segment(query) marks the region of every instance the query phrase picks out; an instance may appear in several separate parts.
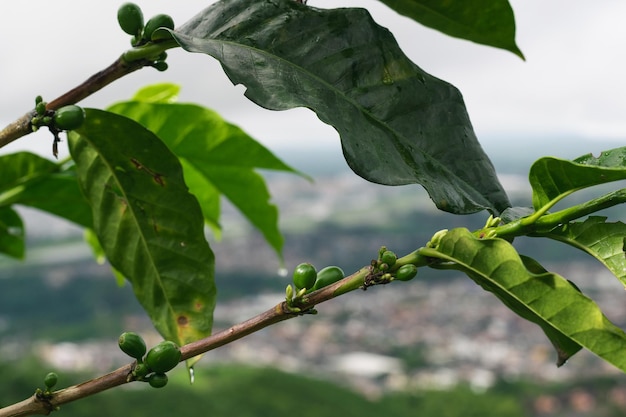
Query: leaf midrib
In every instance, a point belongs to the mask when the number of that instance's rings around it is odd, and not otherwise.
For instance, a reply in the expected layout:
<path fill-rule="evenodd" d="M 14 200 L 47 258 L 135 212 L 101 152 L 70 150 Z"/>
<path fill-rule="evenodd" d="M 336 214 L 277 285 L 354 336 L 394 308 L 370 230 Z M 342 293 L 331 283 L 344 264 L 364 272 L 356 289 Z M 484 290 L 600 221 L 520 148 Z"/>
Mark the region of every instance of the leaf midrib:
<path fill-rule="evenodd" d="M 566 334 L 552 323 L 544 318 L 543 316 L 528 304 L 506 288 L 499 282 L 486 275 L 472 266 L 464 262 L 460 262 L 457 258 L 440 252 L 435 249 L 427 249 L 424 253 L 424 255 L 431 257 L 439 258 L 460 266 L 466 270 L 481 277 L 505 293 L 519 303 L 527 308 L 539 318 L 542 322 L 547 324 L 556 331 L 573 340 L 570 336 Z M 526 284 L 532 277 L 534 274 L 527 270 L 527 278 L 522 282 L 515 284 L 515 286 L 511 288 Z M 581 344 L 578 340 L 576 343 Z"/>
<path fill-rule="evenodd" d="M 158 272 L 153 254 L 148 248 L 150 247 L 145 237 L 139 222 L 136 211 L 133 204 L 130 204 L 129 196 L 117 176 L 115 167 L 112 166 L 107 159 L 102 157 L 102 153 L 96 145 L 85 136 L 81 135 L 81 138 L 87 142 L 97 152 L 96 157 L 106 166 L 110 176 L 113 178 L 118 188 L 123 195 L 126 201 L 126 207 L 132 214 L 132 220 L 136 228 L 139 232 L 139 237 L 143 247 L 150 260 L 150 267 L 153 271 L 153 275 L 158 282 L 161 290 L 165 295 L 166 293 L 163 289 L 164 287 L 162 278 Z M 175 317 L 175 310 L 167 297 L 163 297 L 166 301 L 167 307 L 170 313 L 170 317 Z M 107 192 L 104 188 L 102 192 Z"/>

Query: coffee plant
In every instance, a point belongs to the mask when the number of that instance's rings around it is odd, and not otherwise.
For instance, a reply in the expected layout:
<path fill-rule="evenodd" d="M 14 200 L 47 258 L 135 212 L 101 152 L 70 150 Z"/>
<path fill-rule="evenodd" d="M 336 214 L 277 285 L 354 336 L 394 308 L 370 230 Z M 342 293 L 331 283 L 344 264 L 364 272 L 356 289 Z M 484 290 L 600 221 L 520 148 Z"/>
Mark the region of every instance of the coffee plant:
<path fill-rule="evenodd" d="M 540 327 L 555 350 L 558 365 L 562 365 L 584 347 L 622 371 L 626 371 L 626 333 L 606 318 L 596 303 L 568 279 L 545 269 L 538 260 L 519 254 L 512 242 L 521 236 L 555 240 L 582 250 L 580 256 L 592 256 L 626 286 L 625 224 L 600 216 L 596 212 L 626 202 L 626 189 L 617 189 L 583 203 L 555 205 L 579 190 L 626 179 L 626 147 L 568 160 L 555 157 L 540 157 L 529 169 L 533 207 L 513 207 L 474 132 L 460 92 L 453 86 L 425 72 L 403 53 L 389 30 L 378 25 L 366 8 L 323 9 L 301 0 L 218 0 L 183 24 L 163 13 L 145 20 L 140 6 L 128 3 L 120 5 L 117 16 L 120 28 L 129 36 L 129 48 L 109 66 L 51 102 L 35 97 L 33 109 L 0 131 L 0 148 L 38 129 L 50 129 L 53 157 L 57 156 L 61 137 L 66 135 L 70 158 L 59 160 L 22 152 L 0 156 L 0 252 L 15 259 L 25 257 L 24 224 L 14 206 L 25 205 L 57 215 L 85 228 L 95 254 L 106 258 L 119 279 L 127 280 L 164 341 L 148 348 L 140 336 L 127 331 L 118 342 L 133 362 L 110 373 L 75 386 L 56 390 L 56 373 L 45 377 L 45 390 L 37 389 L 29 399 L 0 409 L 0 416 L 47 414 L 63 404 L 124 384 L 142 380 L 159 389 L 167 383 L 167 372 L 183 360 L 191 372 L 200 355 L 277 322 L 316 312 L 315 306 L 346 293 L 379 285 L 409 285 L 421 268 L 458 270 L 504 303 L 509 309 Z M 169 84 L 152 85 L 105 109 L 79 107 L 82 100 L 116 80 L 148 66 L 163 72 L 169 67 L 167 51 L 175 48 L 216 58 L 232 83 L 244 85 L 246 98 L 269 111 L 306 107 L 339 133 L 344 159 L 356 175 L 382 186 L 421 184 L 438 209 L 457 215 L 484 212 L 486 225 L 477 231 L 461 227 L 433 232 L 429 242 L 415 242 L 415 251 L 399 255 L 382 246 L 379 253 L 363 254 L 363 268 L 353 273 L 332 265 L 317 271 L 304 260 L 286 289 L 285 301 L 227 330 L 211 333 L 215 306 L 214 255 L 205 237 L 206 228 L 219 232 L 220 198 L 225 196 L 261 233 L 280 258 L 283 241 L 264 180 L 256 171 L 260 168 L 300 174 L 238 128 L 203 106 L 176 102 L 179 87 Z M 506 0 L 479 0 L 469 3 L 437 0 L 381 0 L 384 4 L 416 22 L 455 37 L 508 51 L 524 59 L 516 43 L 514 13 Z M 49 67 L 48 78 L 63 67 Z"/>

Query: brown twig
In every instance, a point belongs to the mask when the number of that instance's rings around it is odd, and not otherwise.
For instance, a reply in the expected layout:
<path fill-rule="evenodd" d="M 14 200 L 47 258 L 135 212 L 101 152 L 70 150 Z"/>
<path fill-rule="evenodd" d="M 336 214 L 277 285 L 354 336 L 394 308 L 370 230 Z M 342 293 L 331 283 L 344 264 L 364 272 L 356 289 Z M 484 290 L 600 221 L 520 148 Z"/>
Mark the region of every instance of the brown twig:
<path fill-rule="evenodd" d="M 128 62 L 120 57 L 116 61 L 106 68 L 92 76 L 76 87 L 48 103 L 46 108 L 50 110 L 54 110 L 69 104 L 74 104 L 82 100 L 116 80 L 137 70 L 145 66 L 148 61 L 144 60 L 139 60 Z M 30 122 L 36 111 L 32 110 L 12 123 L 0 131 L 0 148 L 26 135 L 32 133 Z"/>
<path fill-rule="evenodd" d="M 223 346 L 276 323 L 302 315 L 311 310 L 316 305 L 358 288 L 363 285 L 366 277 L 370 272 L 370 267 L 365 267 L 342 280 L 304 296 L 295 303 L 301 312 L 295 310 L 285 302 L 279 303 L 274 307 L 243 322 L 205 338 L 181 347 L 182 361 Z M 37 393 L 25 400 L 0 409 L 0 417 L 13 417 L 33 415 L 47 415 L 57 407 L 70 402 L 125 384 L 129 382 L 128 376 L 132 371 L 133 363 L 124 366 L 107 374 L 61 390 L 43 396 Z"/>

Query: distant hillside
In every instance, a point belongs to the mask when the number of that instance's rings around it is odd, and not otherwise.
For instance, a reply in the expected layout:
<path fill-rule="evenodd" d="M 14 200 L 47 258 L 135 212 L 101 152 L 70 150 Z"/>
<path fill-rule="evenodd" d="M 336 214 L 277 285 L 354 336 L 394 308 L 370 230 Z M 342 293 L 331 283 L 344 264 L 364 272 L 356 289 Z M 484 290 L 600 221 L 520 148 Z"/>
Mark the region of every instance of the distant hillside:
<path fill-rule="evenodd" d="M 592 140 L 579 137 L 557 136 L 536 137 L 526 138 L 509 135 L 503 135 L 502 139 L 494 136 L 485 139 L 481 143 L 483 148 L 491 160 L 499 173 L 526 175 L 532 163 L 537 159 L 544 156 L 553 156 L 566 159 L 572 159 L 590 153 L 597 155 L 602 151 L 626 145 L 626 138 L 623 142 L 598 139 Z M 332 175 L 350 171 L 343 157 L 339 143 L 336 147 L 324 148 L 306 147 L 306 143 L 303 148 L 285 148 L 272 150 L 290 165 L 312 176 Z"/>
<path fill-rule="evenodd" d="M 552 156 L 565 159 L 574 159 L 580 156 L 591 153 L 597 156 L 603 151 L 619 147 L 626 146 L 626 138 L 623 142 L 598 139 L 592 140 L 579 137 L 559 136 L 549 136 L 541 138 L 536 137 L 530 138 L 515 137 L 510 135 L 503 139 L 491 138 L 483 142 L 483 147 L 499 173 L 507 173 L 518 174 L 526 176 L 531 165 L 536 160 L 545 156 Z"/>

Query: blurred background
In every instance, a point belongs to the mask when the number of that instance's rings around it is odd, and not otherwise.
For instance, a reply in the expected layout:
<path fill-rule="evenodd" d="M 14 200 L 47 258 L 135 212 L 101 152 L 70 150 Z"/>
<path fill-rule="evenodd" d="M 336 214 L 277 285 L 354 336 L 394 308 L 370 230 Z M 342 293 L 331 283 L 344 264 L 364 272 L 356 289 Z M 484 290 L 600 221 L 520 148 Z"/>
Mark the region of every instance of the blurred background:
<path fill-rule="evenodd" d="M 124 413 L 128 415 L 189 415 L 201 408 L 211 415 L 314 415 L 366 415 L 511 416 L 614 416 L 626 412 L 626 380 L 620 372 L 584 351 L 560 368 L 555 367 L 556 355 L 539 328 L 520 319 L 464 276 L 425 271 L 414 281 L 353 293 L 319 306 L 319 315 L 285 322 L 207 354 L 198 365 L 196 383 L 190 387 L 183 368 L 177 371 L 174 382 L 159 397 L 136 384 L 63 407 L 65 415 Z M 527 61 L 506 52 L 447 37 L 396 14 L 378 1 L 308 0 L 311 7 L 367 7 L 377 22 L 391 30 L 408 57 L 428 72 L 460 88 L 478 136 L 516 205 L 530 205 L 527 171 L 534 159 L 547 155 L 569 158 L 622 146 L 626 135 L 624 66 L 626 62 L 626 3 L 615 0 L 602 2 L 521 0 L 511 2 L 517 21 L 517 42 Z M 138 88 L 161 81 L 181 84 L 180 102 L 195 102 L 215 110 L 233 124 L 237 124 L 289 164 L 315 178 L 312 184 L 300 177 L 264 172 L 275 203 L 280 208 L 287 270 L 307 260 L 319 268 L 334 263 L 349 272 L 365 265 L 382 244 L 402 255 L 424 244 L 436 230 L 458 226 L 481 227 L 485 214 L 460 217 L 438 212 L 420 186 L 386 187 L 368 183 L 351 173 L 342 158 L 337 133 L 305 108 L 271 113 L 245 99 L 243 86 L 232 86 L 216 61 L 207 56 L 170 51 L 168 72 L 160 73 L 148 67 L 118 81 L 80 104 L 99 108 L 131 97 Z M 0 376 L 11 375 L 0 391 L 0 407 L 30 396 L 49 369 L 60 373 L 60 386 L 93 377 L 128 361 L 116 346 L 117 335 L 126 330 L 138 331 L 153 345 L 159 339 L 127 286 L 118 288 L 107 266 L 94 263 L 80 230 L 61 220 L 24 208 L 29 246 L 25 262 L 0 257 Z M 49 101 L 111 63 L 129 46 L 128 37 L 116 25 L 117 2 L 35 1 L 5 3 L 0 10 L 0 94 L 0 124 L 4 126 L 30 109 L 37 94 Z M 220 330 L 279 303 L 291 278 L 279 275 L 280 263 L 265 241 L 224 201 L 223 239 L 210 241 L 217 256 L 218 305 L 215 328 Z M 626 326 L 623 286 L 592 259 L 572 249 L 521 238 L 516 244 L 521 253 L 537 257 L 548 269 L 566 276 L 599 302 L 606 315 L 618 325 Z M 147 17 L 165 11 L 180 25 L 212 2 L 151 0 L 138 2 Z M 1 154 L 29 150 L 51 158 L 51 139 L 46 131 L 27 136 L 0 150 Z M 623 210 L 613 210 L 605 214 L 623 220 Z M 61 158 L 68 153 L 64 143 L 60 144 Z"/>

